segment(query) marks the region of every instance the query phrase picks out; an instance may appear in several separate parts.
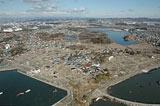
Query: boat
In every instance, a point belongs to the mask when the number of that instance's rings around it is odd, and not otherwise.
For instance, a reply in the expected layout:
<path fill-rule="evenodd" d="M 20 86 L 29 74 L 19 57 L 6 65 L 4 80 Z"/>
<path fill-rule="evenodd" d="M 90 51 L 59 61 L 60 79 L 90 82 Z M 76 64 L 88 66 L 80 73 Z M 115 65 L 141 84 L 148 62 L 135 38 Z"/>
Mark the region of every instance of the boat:
<path fill-rule="evenodd" d="M 32 90 L 30 89 L 29 89 L 24 92 L 27 93 L 28 93 Z"/>
<path fill-rule="evenodd" d="M 22 91 L 21 93 L 19 93 L 15 96 L 19 96 L 24 94 Z"/>
<path fill-rule="evenodd" d="M 4 92 L 0 92 L 0 95 L 4 94 L 2 93 Z"/>

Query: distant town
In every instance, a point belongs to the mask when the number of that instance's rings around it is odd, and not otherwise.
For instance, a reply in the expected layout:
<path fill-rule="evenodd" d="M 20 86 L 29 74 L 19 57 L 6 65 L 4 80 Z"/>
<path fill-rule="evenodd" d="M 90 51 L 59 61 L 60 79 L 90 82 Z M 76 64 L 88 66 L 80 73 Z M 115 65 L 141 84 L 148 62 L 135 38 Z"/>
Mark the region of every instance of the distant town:
<path fill-rule="evenodd" d="M 96 19 L 92 18 L 88 19 L 58 19 L 21 21 L 16 21 L 0 22 L 0 70 L 14 69 L 18 69 L 18 71 L 26 75 L 46 82 L 51 83 L 55 86 L 65 90 L 67 90 L 68 95 L 61 100 L 61 104 L 65 104 L 69 106 L 87 106 L 91 104 L 93 99 L 98 97 L 94 95 L 94 91 L 98 89 L 102 93 L 104 93 L 107 83 L 114 79 L 118 80 L 123 77 L 128 76 L 127 78 L 132 76 L 138 73 L 142 73 L 148 71 L 153 68 L 159 67 L 160 63 L 160 20 L 156 19 L 139 18 L 135 19 L 129 18 L 103 18 Z M 123 42 L 133 42 L 136 44 L 121 44 L 111 39 L 112 34 L 116 33 L 120 34 L 125 33 L 122 37 L 118 38 L 123 40 Z M 60 106 L 58 103 L 55 105 Z"/>

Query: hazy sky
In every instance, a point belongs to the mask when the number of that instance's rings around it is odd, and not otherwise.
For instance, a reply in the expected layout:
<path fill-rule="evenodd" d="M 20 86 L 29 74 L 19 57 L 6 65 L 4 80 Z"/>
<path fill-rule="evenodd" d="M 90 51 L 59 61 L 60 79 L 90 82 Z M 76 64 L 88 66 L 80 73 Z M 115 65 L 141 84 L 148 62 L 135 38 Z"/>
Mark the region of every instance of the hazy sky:
<path fill-rule="evenodd" d="M 7 17 L 21 17 L 19 18 L 28 17 L 102 17 L 109 18 L 114 17 L 112 18 L 119 17 L 117 18 L 128 17 L 143 17 L 156 18 L 160 18 L 160 0 L 0 0 L 0 18 Z"/>

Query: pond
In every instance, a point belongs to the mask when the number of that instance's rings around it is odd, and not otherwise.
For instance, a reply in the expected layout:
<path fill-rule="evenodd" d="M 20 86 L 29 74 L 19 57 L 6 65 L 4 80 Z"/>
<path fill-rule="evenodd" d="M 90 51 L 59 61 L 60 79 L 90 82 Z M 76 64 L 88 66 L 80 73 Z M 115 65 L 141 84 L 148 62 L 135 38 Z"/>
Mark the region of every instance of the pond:
<path fill-rule="evenodd" d="M 116 29 L 110 28 L 88 28 L 89 31 L 94 32 L 92 31 L 101 32 L 108 34 L 108 37 L 113 41 L 118 44 L 125 45 L 133 45 L 138 44 L 136 42 L 126 41 L 122 38 L 123 36 L 127 34 L 127 32 L 120 32 L 122 31 L 118 32 L 114 31 L 116 32 L 112 31 Z"/>
<path fill-rule="evenodd" d="M 76 36 L 70 36 L 66 35 L 65 37 L 64 35 L 64 40 L 70 41 L 74 41 L 78 39 L 77 38 Z"/>
<path fill-rule="evenodd" d="M 131 101 L 143 103 L 154 104 L 160 104 L 160 68 L 156 68 L 158 69 L 153 69 L 153 70 L 147 73 L 139 74 L 131 78 L 120 83 L 116 85 L 111 87 L 109 91 L 112 96 L 126 100 Z"/>
<path fill-rule="evenodd" d="M 11 105 L 26 106 L 50 106 L 54 104 L 63 98 L 67 95 L 67 92 L 63 90 L 52 86 L 44 83 L 42 82 L 29 77 L 17 72 L 16 70 L 12 70 L 8 71 L 4 71 L 0 72 L 0 105 L 7 105 L 13 106 Z"/>

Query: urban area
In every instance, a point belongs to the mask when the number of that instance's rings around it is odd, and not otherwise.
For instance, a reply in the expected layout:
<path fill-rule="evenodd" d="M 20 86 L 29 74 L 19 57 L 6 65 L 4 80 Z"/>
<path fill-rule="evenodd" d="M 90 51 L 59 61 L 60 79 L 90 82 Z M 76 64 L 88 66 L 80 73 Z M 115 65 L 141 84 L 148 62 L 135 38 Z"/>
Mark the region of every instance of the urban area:
<path fill-rule="evenodd" d="M 23 21 L 1 22 L 0 25 L 0 69 L 4 69 L 17 68 L 18 66 L 20 72 L 24 73 L 29 76 L 52 83 L 57 86 L 59 86 L 62 88 L 70 89 L 72 93 L 72 98 L 68 100 L 70 106 L 87 106 L 90 104 L 91 94 L 95 89 L 105 87 L 105 82 L 109 80 L 115 79 L 132 73 L 141 72 L 146 72 L 145 67 L 160 64 L 160 21 L 155 19 L 132 19 L 128 18 L 122 19 L 94 19 L 66 19 L 44 20 L 34 21 L 36 20 Z M 88 30 L 97 28 L 111 28 L 110 32 L 127 32 L 122 38 L 126 41 L 136 42 L 136 45 L 125 45 L 119 44 L 113 41 L 109 38 L 109 34 L 104 32 L 92 31 Z"/>

